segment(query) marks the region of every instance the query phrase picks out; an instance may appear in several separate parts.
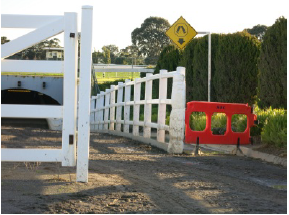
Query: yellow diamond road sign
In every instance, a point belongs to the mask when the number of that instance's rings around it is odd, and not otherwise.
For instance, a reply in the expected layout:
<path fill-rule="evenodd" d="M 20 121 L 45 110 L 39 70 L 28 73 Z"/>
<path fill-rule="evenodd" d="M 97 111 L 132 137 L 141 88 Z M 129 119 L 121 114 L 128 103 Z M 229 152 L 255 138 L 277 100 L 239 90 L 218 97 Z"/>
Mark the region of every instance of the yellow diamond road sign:
<path fill-rule="evenodd" d="M 166 35 L 181 49 L 183 49 L 197 34 L 197 33 L 193 27 L 182 17 L 181 17 L 167 30 Z"/>

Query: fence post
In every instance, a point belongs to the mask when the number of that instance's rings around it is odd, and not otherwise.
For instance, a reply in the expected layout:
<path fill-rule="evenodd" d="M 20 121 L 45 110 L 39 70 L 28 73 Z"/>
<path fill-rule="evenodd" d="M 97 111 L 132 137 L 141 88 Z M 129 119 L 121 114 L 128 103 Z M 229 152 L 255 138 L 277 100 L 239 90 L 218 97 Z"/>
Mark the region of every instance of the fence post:
<path fill-rule="evenodd" d="M 146 80 L 145 91 L 145 99 L 144 116 L 144 131 L 143 136 L 146 138 L 150 138 L 151 136 L 151 128 L 150 126 L 146 126 L 147 123 L 151 123 L 152 107 L 151 103 L 147 103 L 147 101 L 152 99 L 152 80 Z M 146 73 L 146 78 L 148 78 L 154 74 L 148 73 Z"/>
<path fill-rule="evenodd" d="M 168 152 L 171 153 L 182 153 L 183 151 L 184 143 L 183 143 L 185 127 L 185 112 L 186 96 L 185 75 L 185 68 L 183 67 L 177 67 L 177 74 L 173 77 L 172 98 L 171 96 L 172 102 L 172 109 L 170 117 L 170 130 L 169 128 L 170 135 L 170 139 L 168 148 Z"/>
<path fill-rule="evenodd" d="M 95 96 L 92 96 L 90 100 L 90 131 L 93 131 L 94 129 L 94 124 L 91 123 L 94 123 L 94 116 L 95 114 L 94 109 L 95 105 L 94 102 L 95 104 L 95 99 L 93 97 Z"/>
<path fill-rule="evenodd" d="M 104 92 L 102 91 L 99 92 L 101 93 L 97 95 L 97 99 L 96 108 L 97 112 L 96 117 L 96 122 L 98 122 L 96 129 L 98 130 L 102 130 L 104 125 L 99 123 L 103 122 L 103 109 L 104 103 L 103 105 L 104 101 Z"/>
<path fill-rule="evenodd" d="M 94 118 L 93 122 L 97 123 L 99 120 L 98 121 L 99 115 L 99 99 L 100 95 L 98 93 L 96 97 L 95 95 L 95 107 Z M 99 124 L 94 124 L 94 131 L 99 130 Z"/>
<path fill-rule="evenodd" d="M 110 108 L 109 110 L 110 94 L 110 89 L 106 89 L 105 92 L 106 92 L 105 95 L 105 104 L 104 109 L 105 107 L 104 112 L 104 125 L 103 129 L 106 130 L 108 130 L 108 120 L 109 112 Z"/>
<path fill-rule="evenodd" d="M 63 89 L 64 93 L 63 100 L 63 114 L 62 137 L 62 147 L 63 155 L 62 166 L 76 166 L 76 133 L 77 93 L 77 66 L 78 62 L 77 58 L 78 42 L 77 17 L 77 13 L 64 13 L 64 45 L 65 49 L 64 56 L 64 72 Z M 70 37 L 70 33 L 75 33 L 75 38 Z M 72 140 L 72 145 L 70 141 L 68 140 Z"/>
<path fill-rule="evenodd" d="M 165 74 L 169 71 L 165 70 L 160 70 L 159 89 L 159 96 L 158 115 L 158 124 L 161 125 L 165 125 L 166 115 L 166 104 L 162 104 L 161 101 L 162 99 L 166 99 L 167 97 L 167 78 L 163 78 L 161 74 Z M 160 142 L 165 142 L 165 130 L 158 128 L 157 133 L 157 140 Z"/>
<path fill-rule="evenodd" d="M 110 119 L 109 130 L 115 130 L 114 127 L 115 123 L 112 121 L 115 120 L 115 94 L 116 90 L 115 92 L 115 85 L 111 85 L 110 102 Z"/>
<path fill-rule="evenodd" d="M 123 82 L 118 82 L 118 88 L 117 101 L 118 107 L 117 105 L 116 120 L 116 129 L 117 131 L 121 131 L 121 123 L 120 123 L 122 112 L 122 105 L 119 104 L 122 103 L 123 99 Z"/>
<path fill-rule="evenodd" d="M 125 133 L 129 133 L 129 126 L 128 122 L 130 121 L 130 105 L 127 105 L 126 102 L 129 102 L 131 97 L 131 85 L 127 85 L 128 81 L 129 82 L 131 81 L 127 79 L 125 81 L 126 85 L 125 83 L 125 98 L 124 115 L 124 131 Z"/>
<path fill-rule="evenodd" d="M 104 124 L 103 125 L 104 117 L 104 108 L 103 110 L 104 104 L 104 91 L 102 91 L 100 92 L 99 103 L 99 107 L 98 105 L 99 110 L 98 115 L 98 120 L 96 120 L 102 123 L 100 124 L 98 124 L 98 128 L 99 130 L 103 130 Z"/>
<path fill-rule="evenodd" d="M 79 109 L 78 132 L 78 137 L 77 160 L 77 182 L 88 182 L 88 175 L 89 153 L 90 131 L 90 110 L 91 82 L 91 66 L 92 44 L 92 29 L 93 7 L 91 6 L 82 6 L 81 34 L 80 67 L 80 73 L 79 96 Z M 79 34 L 76 31 L 75 34 Z"/>
<path fill-rule="evenodd" d="M 138 104 L 134 104 L 133 111 L 133 135 L 135 136 L 139 136 L 139 124 L 138 126 L 140 111 L 140 105 Z M 140 97 L 141 83 L 137 83 L 137 81 L 141 78 L 136 78 L 134 82 L 134 102 L 136 102 L 140 101 Z"/>

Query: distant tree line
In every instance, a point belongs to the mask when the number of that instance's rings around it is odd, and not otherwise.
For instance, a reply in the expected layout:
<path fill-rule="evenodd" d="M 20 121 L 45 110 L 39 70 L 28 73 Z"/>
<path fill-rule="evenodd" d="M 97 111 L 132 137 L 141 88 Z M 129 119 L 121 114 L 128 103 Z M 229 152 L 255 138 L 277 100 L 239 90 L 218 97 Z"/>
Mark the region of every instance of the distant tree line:
<path fill-rule="evenodd" d="M 46 52 L 44 48 L 50 47 L 51 48 L 57 48 L 61 47 L 59 43 L 60 43 L 60 40 L 56 38 L 52 38 L 54 39 L 46 40 L 45 40 L 20 52 L 17 53 L 7 58 L 8 59 L 28 60 L 45 60 L 46 58 Z M 7 37 L 3 36 L 2 38 L 1 36 L 1 45 L 10 41 Z"/>

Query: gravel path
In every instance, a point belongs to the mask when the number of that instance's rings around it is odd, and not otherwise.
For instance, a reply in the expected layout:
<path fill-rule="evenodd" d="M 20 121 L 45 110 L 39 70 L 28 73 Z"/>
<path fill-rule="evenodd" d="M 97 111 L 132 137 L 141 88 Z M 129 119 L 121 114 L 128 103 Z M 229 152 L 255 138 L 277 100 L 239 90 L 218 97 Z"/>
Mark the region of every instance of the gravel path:
<path fill-rule="evenodd" d="M 90 147 L 89 183 L 75 183 L 75 167 L 61 167 L 59 163 L 10 163 L 2 162 L 1 183 L 1 213 L 8 213 L 156 213 L 246 213 L 287 213 L 287 168 L 270 164 L 257 160 L 212 152 L 196 157 L 185 155 L 169 155 L 162 151 L 144 144 L 128 139 L 104 134 L 92 133 Z M 1 126 L 1 137 L 2 147 L 33 147 L 37 146 L 41 148 L 51 147 L 60 148 L 61 132 L 30 128 L 14 128 L 7 126 Z"/>

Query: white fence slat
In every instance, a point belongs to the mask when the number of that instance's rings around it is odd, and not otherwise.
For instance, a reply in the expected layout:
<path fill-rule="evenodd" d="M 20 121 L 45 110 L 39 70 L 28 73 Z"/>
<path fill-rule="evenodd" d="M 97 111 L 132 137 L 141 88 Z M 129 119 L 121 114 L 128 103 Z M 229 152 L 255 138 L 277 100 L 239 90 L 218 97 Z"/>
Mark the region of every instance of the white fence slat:
<path fill-rule="evenodd" d="M 102 91 L 100 92 L 99 105 L 98 117 L 97 121 L 103 121 L 104 119 L 104 101 L 105 97 L 104 96 L 104 92 Z M 99 125 L 98 129 L 101 130 L 105 129 L 103 128 L 103 124 L 99 124 Z"/>
<path fill-rule="evenodd" d="M 113 85 L 111 85 L 110 102 L 110 119 L 111 121 L 109 125 L 109 130 L 114 130 L 114 126 L 116 124 L 112 121 L 115 120 L 115 95 L 116 91 L 115 90 L 115 86 Z"/>
<path fill-rule="evenodd" d="M 134 92 L 134 101 L 135 103 L 133 107 L 133 123 L 134 121 L 133 130 L 133 135 L 135 136 L 139 136 L 139 126 L 137 124 L 139 121 L 140 109 L 140 105 L 135 102 L 141 101 L 140 100 L 140 95 L 141 87 L 141 83 L 137 83 L 137 82 L 139 78 L 137 78 L 135 79 Z"/>
<path fill-rule="evenodd" d="M 61 162 L 62 160 L 62 150 L 60 149 L 27 149 L 7 148 L 2 148 L 1 151 L 1 161 L 26 162 Z"/>
<path fill-rule="evenodd" d="M 90 131 L 90 115 L 90 107 L 91 77 L 91 69 L 92 61 L 91 63 L 92 47 L 92 30 L 93 10 L 93 6 L 83 6 L 82 9 L 81 32 L 81 39 L 80 62 L 80 74 L 79 97 L 79 108 L 78 131 L 77 166 L 77 182 L 88 182 L 88 173 L 89 153 Z"/>
<path fill-rule="evenodd" d="M 147 79 L 145 87 L 145 99 L 144 114 L 144 132 L 143 136 L 146 138 L 150 138 L 151 136 L 151 127 L 147 125 L 150 123 L 151 123 L 152 107 L 152 105 L 147 101 L 152 99 L 152 80 L 149 80 Z M 146 78 L 147 78 L 153 75 L 153 74 L 146 73 Z"/>
<path fill-rule="evenodd" d="M 120 106 L 117 106 L 116 118 L 117 122 L 116 125 L 116 129 L 117 131 L 121 131 L 121 123 L 120 123 L 122 112 L 122 106 L 118 105 Z M 123 84 L 122 82 L 118 82 L 118 89 L 117 100 L 117 104 L 118 104 L 122 103 L 123 99 Z"/>
<path fill-rule="evenodd" d="M 62 18 L 63 18 L 63 16 L 47 15 L 28 15 L 8 14 L 2 14 L 1 17 L 1 28 L 38 28 L 49 23 L 54 22 Z"/>
<path fill-rule="evenodd" d="M 96 96 L 92 96 L 91 100 L 90 101 L 90 111 L 91 109 L 90 114 L 90 121 L 92 125 L 91 127 L 90 125 L 90 130 L 93 131 L 95 130 L 94 122 L 95 120 L 95 114 L 97 114 L 93 111 L 91 110 L 95 110 L 96 104 Z"/>
<path fill-rule="evenodd" d="M 109 115 L 109 108 L 110 96 L 110 92 L 109 94 L 105 94 L 105 104 L 104 108 L 105 106 L 104 113 L 104 123 L 105 121 L 104 125 L 104 129 L 107 130 L 108 130 L 108 123 L 107 123 Z M 105 90 L 106 93 L 111 91 L 108 89 Z"/>
<path fill-rule="evenodd" d="M 159 100 L 167 99 L 167 78 L 161 77 L 164 76 L 162 75 L 167 73 L 167 70 L 160 70 L 160 74 L 159 89 Z M 158 124 L 160 124 L 165 125 L 166 115 L 166 104 L 160 102 L 158 106 Z M 165 142 L 165 130 L 161 129 L 158 129 L 157 134 L 157 140 L 160 142 Z"/>
<path fill-rule="evenodd" d="M 61 18 L 57 20 L 39 28 L 29 33 L 15 39 L 9 42 L 2 45 L 1 46 L 1 60 L 14 54 L 23 50 L 40 42 L 44 40 L 54 36 L 64 31 L 64 20 L 65 19 Z"/>
<path fill-rule="evenodd" d="M 62 61 L 52 61 L 32 60 L 1 60 L 1 72 L 8 72 L 12 73 L 17 72 L 22 72 L 41 73 L 63 73 L 64 62 Z"/>
<path fill-rule="evenodd" d="M 18 105 L 2 104 L 1 107 L 1 117 L 18 118 L 62 118 L 63 107 L 62 106 L 42 105 Z"/>
<path fill-rule="evenodd" d="M 63 101 L 64 109 L 63 120 L 62 139 L 63 159 L 62 166 L 76 166 L 76 127 L 77 105 L 77 76 L 78 60 L 77 56 L 78 48 L 77 18 L 77 13 L 64 13 L 65 24 L 64 41 L 65 50 L 64 55 L 64 69 L 63 92 Z M 69 136 L 73 134 L 73 144 L 69 144 Z M 75 37 L 70 37 L 70 33 L 75 33 Z"/>
<path fill-rule="evenodd" d="M 124 123 L 125 121 L 124 127 L 124 131 L 125 133 L 129 133 L 129 124 L 125 123 L 129 121 L 130 121 L 130 106 L 126 104 L 125 104 L 124 109 Z M 125 100 L 124 100 L 125 102 L 126 103 L 130 101 L 131 97 L 131 87 L 130 85 L 125 85 Z M 131 81 L 127 79 L 126 81 L 125 79 L 125 82 L 126 84 Z"/>

